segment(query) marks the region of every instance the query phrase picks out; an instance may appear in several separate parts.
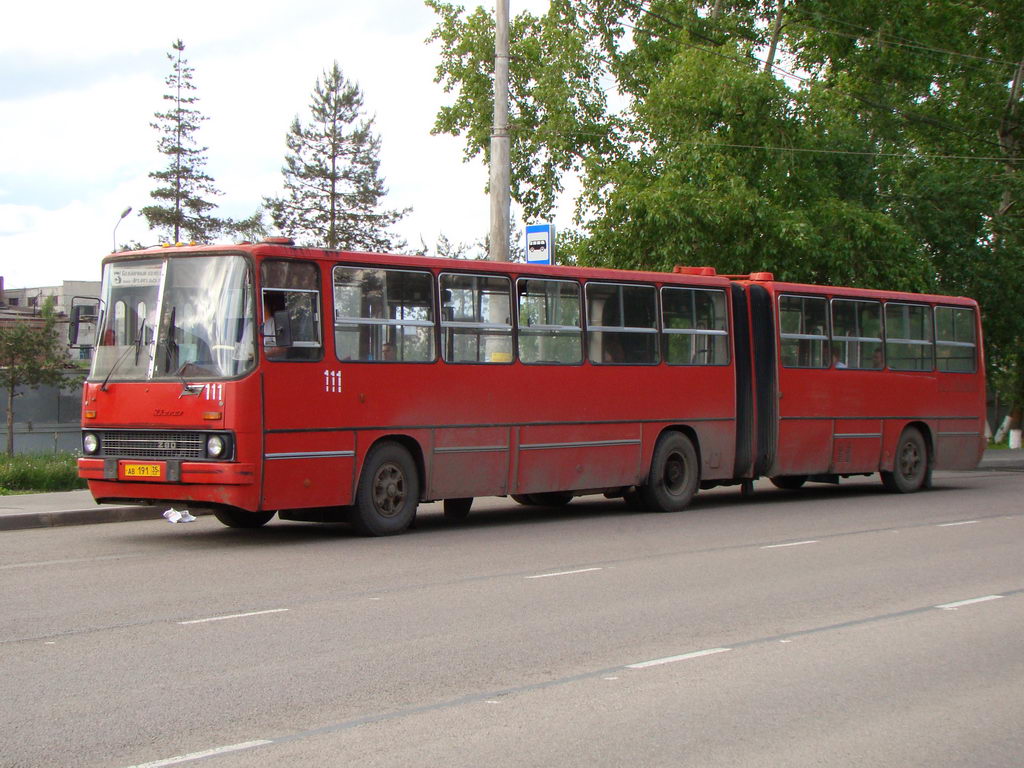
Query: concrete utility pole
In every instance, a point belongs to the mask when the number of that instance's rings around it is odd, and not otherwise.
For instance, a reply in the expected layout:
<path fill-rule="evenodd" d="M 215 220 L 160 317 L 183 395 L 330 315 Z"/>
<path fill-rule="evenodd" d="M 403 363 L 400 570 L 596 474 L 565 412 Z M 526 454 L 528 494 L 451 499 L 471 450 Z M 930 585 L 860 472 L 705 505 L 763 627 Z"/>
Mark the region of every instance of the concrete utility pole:
<path fill-rule="evenodd" d="M 508 109 L 509 48 L 509 0 L 496 0 L 495 70 L 494 81 L 494 114 L 491 141 L 490 166 L 490 221 L 489 260 L 508 262 L 509 256 L 510 184 L 510 167 Z"/>

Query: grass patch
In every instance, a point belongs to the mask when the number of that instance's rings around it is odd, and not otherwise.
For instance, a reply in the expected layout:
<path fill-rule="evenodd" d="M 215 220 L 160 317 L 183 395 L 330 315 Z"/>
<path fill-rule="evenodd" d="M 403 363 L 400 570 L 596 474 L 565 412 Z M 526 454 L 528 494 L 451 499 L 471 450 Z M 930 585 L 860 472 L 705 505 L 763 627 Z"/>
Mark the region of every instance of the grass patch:
<path fill-rule="evenodd" d="M 63 491 L 86 488 L 86 482 L 78 477 L 76 454 L 70 453 L 58 453 L 56 454 L 21 454 L 13 456 L 0 456 L 0 494 Z"/>

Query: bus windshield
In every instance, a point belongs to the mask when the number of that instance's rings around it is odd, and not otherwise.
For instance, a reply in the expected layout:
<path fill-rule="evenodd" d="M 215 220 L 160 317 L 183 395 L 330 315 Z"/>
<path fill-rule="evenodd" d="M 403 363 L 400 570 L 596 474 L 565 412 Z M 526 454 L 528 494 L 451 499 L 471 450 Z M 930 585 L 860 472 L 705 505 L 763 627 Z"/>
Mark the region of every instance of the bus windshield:
<path fill-rule="evenodd" d="M 254 296 L 251 270 L 243 256 L 181 256 L 112 262 L 105 265 L 101 287 L 102 311 L 90 379 L 139 380 L 168 379 L 221 379 L 239 376 L 253 369 L 256 359 Z"/>

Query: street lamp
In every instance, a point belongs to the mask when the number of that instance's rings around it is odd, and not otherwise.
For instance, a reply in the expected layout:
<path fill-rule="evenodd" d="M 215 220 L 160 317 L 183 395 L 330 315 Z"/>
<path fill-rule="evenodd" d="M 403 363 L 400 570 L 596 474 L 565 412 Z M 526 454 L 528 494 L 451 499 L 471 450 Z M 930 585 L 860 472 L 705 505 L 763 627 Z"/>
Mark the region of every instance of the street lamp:
<path fill-rule="evenodd" d="M 119 225 L 132 211 L 132 207 L 128 205 L 121 214 L 114 228 L 112 237 L 113 241 L 113 252 L 117 252 L 116 233 L 117 229 Z"/>

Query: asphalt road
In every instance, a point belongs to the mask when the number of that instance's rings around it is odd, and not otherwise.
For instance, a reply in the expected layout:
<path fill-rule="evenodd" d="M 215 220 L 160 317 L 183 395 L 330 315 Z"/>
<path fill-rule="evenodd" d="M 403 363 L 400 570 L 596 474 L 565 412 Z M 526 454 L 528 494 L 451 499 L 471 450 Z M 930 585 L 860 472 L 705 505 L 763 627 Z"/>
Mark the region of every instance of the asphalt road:
<path fill-rule="evenodd" d="M 255 531 L 226 530 L 212 516 L 176 526 L 160 520 L 0 533 L 0 766 L 119 766 L 196 764 L 238 766 L 1020 766 L 1024 761 L 1024 472 L 937 473 L 935 490 L 909 496 L 886 495 L 875 478 L 782 493 L 762 483 L 751 500 L 728 488 L 701 494 L 688 512 L 669 515 L 630 512 L 600 497 L 576 500 L 564 510 L 526 509 L 504 499 L 484 500 L 464 524 L 448 523 L 435 505 L 425 506 L 415 531 L 392 539 L 358 539 L 346 527 L 280 522 Z"/>

